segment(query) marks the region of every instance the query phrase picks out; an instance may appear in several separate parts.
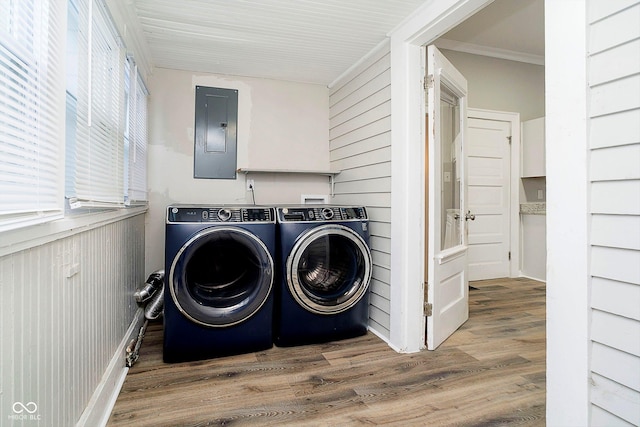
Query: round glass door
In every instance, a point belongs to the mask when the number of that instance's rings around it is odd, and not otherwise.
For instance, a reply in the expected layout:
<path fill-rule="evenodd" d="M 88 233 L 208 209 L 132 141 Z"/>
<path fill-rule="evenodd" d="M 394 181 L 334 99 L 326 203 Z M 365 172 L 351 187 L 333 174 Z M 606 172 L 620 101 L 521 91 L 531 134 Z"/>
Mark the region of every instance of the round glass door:
<path fill-rule="evenodd" d="M 287 284 L 290 292 L 297 302 L 309 311 L 320 314 L 333 314 L 342 312 L 354 306 L 366 294 L 371 278 L 371 256 L 369 248 L 363 239 L 350 228 L 339 225 L 325 225 L 311 230 L 300 237 L 294 246 L 287 260 Z"/>
<path fill-rule="evenodd" d="M 174 259 L 170 272 L 169 281 L 171 296 L 180 311 L 189 319 L 204 326 L 219 327 L 230 326 L 244 321 L 260 309 L 269 296 L 273 283 L 273 259 L 263 242 L 256 236 L 242 229 L 222 227 L 215 227 L 200 232 L 184 244 Z"/>

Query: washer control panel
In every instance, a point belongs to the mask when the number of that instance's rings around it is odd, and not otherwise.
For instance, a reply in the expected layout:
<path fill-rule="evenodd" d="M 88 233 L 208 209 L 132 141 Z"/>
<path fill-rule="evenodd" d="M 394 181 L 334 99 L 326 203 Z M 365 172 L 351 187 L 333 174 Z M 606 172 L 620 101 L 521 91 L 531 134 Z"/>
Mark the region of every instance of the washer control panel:
<path fill-rule="evenodd" d="M 264 207 L 240 207 L 222 206 L 218 207 L 200 206 L 169 206 L 167 209 L 167 223 L 201 223 L 205 222 L 218 223 L 258 222 L 271 223 L 275 222 L 275 215 L 274 208 Z"/>
<path fill-rule="evenodd" d="M 283 222 L 326 222 L 335 221 L 364 220 L 368 219 L 365 207 L 357 206 L 358 207 L 344 206 L 297 206 L 295 207 L 281 207 L 277 208 L 278 221 Z"/>

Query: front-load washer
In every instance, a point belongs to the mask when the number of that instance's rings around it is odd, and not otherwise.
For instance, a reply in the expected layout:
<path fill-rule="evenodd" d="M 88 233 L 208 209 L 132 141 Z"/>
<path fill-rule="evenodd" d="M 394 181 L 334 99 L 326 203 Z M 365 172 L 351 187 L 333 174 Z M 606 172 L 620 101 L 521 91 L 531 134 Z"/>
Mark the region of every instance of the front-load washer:
<path fill-rule="evenodd" d="M 276 230 L 275 211 L 272 207 L 175 205 L 167 207 L 165 247 L 164 325 L 163 358 L 165 362 L 175 362 L 206 359 L 215 357 L 263 350 L 272 347 L 272 316 L 273 310 L 274 256 L 276 248 Z"/>
<path fill-rule="evenodd" d="M 368 216 L 364 207 L 308 205 L 304 206 L 280 207 L 276 209 L 278 225 L 280 266 L 275 295 L 274 328 L 274 343 L 279 346 L 288 346 L 336 340 L 365 334 L 367 330 L 369 307 L 369 287 L 372 271 L 372 262 L 369 240 Z"/>

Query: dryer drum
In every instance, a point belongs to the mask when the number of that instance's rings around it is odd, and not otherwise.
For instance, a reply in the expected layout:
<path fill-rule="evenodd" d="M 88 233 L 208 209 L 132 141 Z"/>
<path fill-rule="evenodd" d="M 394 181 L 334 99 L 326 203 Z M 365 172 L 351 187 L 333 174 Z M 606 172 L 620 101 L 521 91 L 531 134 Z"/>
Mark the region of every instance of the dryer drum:
<path fill-rule="evenodd" d="M 302 288 L 310 298 L 314 298 L 320 303 L 336 299 L 352 290 L 354 282 L 363 273 L 364 265 L 364 256 L 348 241 L 338 236 L 325 236 L 312 242 L 302 255 L 298 267 L 298 273 Z"/>
<path fill-rule="evenodd" d="M 305 235 L 301 236 L 292 250 L 287 262 L 287 282 L 289 290 L 298 303 L 310 311 L 321 314 L 335 314 L 352 308 L 367 292 L 371 276 L 371 256 L 366 244 L 361 237 L 346 227 L 337 225 L 328 225 L 310 231 Z"/>
<path fill-rule="evenodd" d="M 191 320 L 204 326 L 217 327 L 231 326 L 247 319 L 260 309 L 269 296 L 273 283 L 273 259 L 263 242 L 256 236 L 242 229 L 230 227 L 216 227 L 201 231 L 181 247 L 173 261 L 169 279 L 171 296 L 181 313 Z"/>

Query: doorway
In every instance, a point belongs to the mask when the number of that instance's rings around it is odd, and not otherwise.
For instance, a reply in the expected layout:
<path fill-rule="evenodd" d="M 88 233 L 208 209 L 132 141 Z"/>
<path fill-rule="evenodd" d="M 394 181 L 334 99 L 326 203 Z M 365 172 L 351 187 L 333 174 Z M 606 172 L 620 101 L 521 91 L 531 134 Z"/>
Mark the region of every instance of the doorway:
<path fill-rule="evenodd" d="M 424 201 L 416 182 L 422 181 L 424 154 L 421 150 L 424 121 L 424 117 L 415 117 L 415 111 L 421 111 L 421 94 L 412 82 L 421 81 L 424 73 L 420 60 L 422 46 L 433 43 L 438 46 L 443 34 L 474 19 L 480 12 L 484 12 L 484 29 L 491 28 L 492 21 L 484 11 L 485 6 L 501 3 L 508 6 L 516 3 L 530 5 L 537 0 L 517 2 L 467 0 L 458 2 L 452 8 L 450 2 L 440 1 L 430 3 L 419 11 L 412 20 L 391 34 L 392 55 L 391 59 L 392 97 L 394 104 L 392 111 L 392 173 L 393 177 L 391 203 L 400 221 L 415 224 L 415 215 L 420 214 L 419 225 L 424 228 L 426 221 L 423 211 Z M 531 72 L 531 64 L 499 56 L 464 52 L 470 44 L 459 43 L 454 51 L 452 46 L 442 46 L 447 57 L 469 80 L 469 106 L 498 111 L 520 111 L 521 121 L 535 117 L 531 106 L 540 105 L 544 108 L 544 67 L 538 64 L 538 71 Z M 391 240 L 398 243 L 391 255 L 391 282 L 404 284 L 392 290 L 391 318 L 397 320 L 391 324 L 391 345 L 409 353 L 424 348 L 424 332 L 423 323 L 416 324 L 415 319 L 422 318 L 424 297 L 422 286 L 424 274 L 424 263 L 416 265 L 406 262 L 407 255 L 414 260 L 415 251 L 424 246 L 423 233 L 416 233 L 416 227 L 393 227 Z M 520 93 L 507 90 L 509 80 L 517 77 L 528 83 Z M 475 36 L 481 37 L 483 30 L 480 25 Z M 544 20 L 542 15 L 539 24 L 544 32 Z M 519 191 L 519 186 L 515 185 L 510 191 Z M 514 209 L 510 215 L 518 215 L 518 210 Z M 503 69 L 504 64 L 510 64 L 510 69 Z M 481 91 L 474 91 L 473 87 L 482 87 Z M 512 250 L 512 258 L 518 253 Z M 401 265 L 405 268 L 395 268 Z"/>

